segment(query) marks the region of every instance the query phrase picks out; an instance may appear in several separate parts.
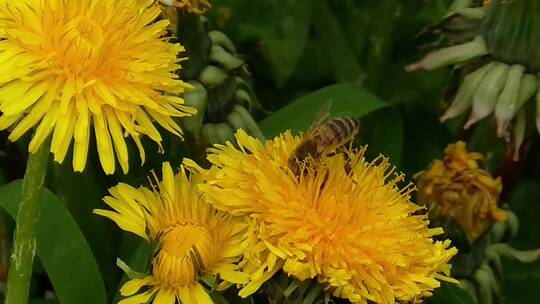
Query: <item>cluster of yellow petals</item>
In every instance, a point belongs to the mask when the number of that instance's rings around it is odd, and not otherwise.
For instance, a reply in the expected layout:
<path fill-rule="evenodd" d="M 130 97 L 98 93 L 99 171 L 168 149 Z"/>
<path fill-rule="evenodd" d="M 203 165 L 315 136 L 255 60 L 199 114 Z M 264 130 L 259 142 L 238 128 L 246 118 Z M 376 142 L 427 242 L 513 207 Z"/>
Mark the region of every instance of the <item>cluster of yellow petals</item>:
<path fill-rule="evenodd" d="M 183 49 L 182 45 L 169 43 L 167 38 L 162 37 L 168 24 L 167 20 L 155 21 L 160 13 L 159 5 L 153 1 L 141 0 L 95 0 L 91 1 L 39 0 L 23 0 L 13 1 L 1 0 L 0 8 L 0 130 L 12 128 L 9 138 L 13 141 L 17 140 L 31 128 L 37 127 L 29 146 L 29 151 L 34 153 L 52 133 L 51 151 L 56 162 L 63 162 L 73 140 L 73 166 L 75 171 L 82 171 L 85 166 L 90 143 L 91 133 L 95 134 L 97 150 L 104 171 L 109 174 L 115 172 L 115 154 L 123 171 L 128 172 L 128 147 L 124 138 L 130 136 L 138 146 L 142 161 L 146 157 L 140 140 L 143 135 L 160 144 L 162 138 L 154 122 L 176 135 L 181 137 L 181 129 L 173 118 L 195 114 L 195 110 L 184 105 L 183 99 L 178 97 L 188 85 L 181 81 L 176 74 L 180 67 L 177 56 Z"/>
<path fill-rule="evenodd" d="M 452 220 L 464 231 L 471 243 L 482 235 L 495 222 L 501 222 L 506 220 L 506 213 L 498 208 L 499 196 L 502 189 L 502 183 L 500 178 L 493 178 L 487 170 L 483 156 L 479 153 L 467 152 L 465 142 L 458 142 L 448 146 L 445 150 L 445 156 L 443 160 L 436 160 L 431 163 L 427 170 L 419 173 L 417 183 L 419 200 L 428 204 L 431 219 Z"/>
<path fill-rule="evenodd" d="M 244 251 L 242 270 L 250 275 L 250 282 L 241 288 L 240 295 L 245 297 L 253 293 L 279 269 L 301 280 L 316 279 L 334 296 L 347 299 L 354 303 L 390 303 L 418 300 L 431 294 L 432 290 L 440 286 L 440 280 L 455 281 L 449 277 L 451 267 L 448 262 L 458 251 L 447 241 L 434 241 L 432 237 L 443 232 L 441 228 L 429 229 L 426 214 L 415 214 L 423 208 L 409 201 L 412 187 L 398 188 L 403 176 L 393 172 L 386 159 L 381 157 L 369 163 L 364 159 L 364 149 L 357 150 L 341 148 L 334 154 L 304 161 L 305 170 L 297 177 L 288 166 L 288 159 L 301 139 L 287 132 L 264 144 L 240 130 L 237 134 L 238 149 L 230 143 L 210 149 L 208 159 L 213 166 L 202 173 L 203 183 L 199 187 L 206 200 L 216 208 L 236 216 L 244 216 L 250 219 L 249 247 Z"/>
<path fill-rule="evenodd" d="M 188 12 L 198 14 L 202 14 L 212 7 L 210 3 L 206 0 L 159 0 L 161 4 L 168 6 L 175 7 L 179 9 L 184 10 Z"/>
<path fill-rule="evenodd" d="M 106 196 L 103 201 L 114 210 L 94 210 L 95 213 L 111 219 L 122 229 L 133 233 L 159 246 L 152 262 L 152 274 L 146 277 L 129 280 L 120 290 L 121 294 L 128 297 L 119 302 L 123 304 L 146 303 L 152 300 L 156 304 L 173 304 L 179 302 L 183 304 L 213 304 L 212 300 L 199 280 L 204 275 L 214 275 L 228 283 L 243 284 L 248 283 L 248 276 L 238 271 L 238 263 L 246 246 L 247 234 L 247 224 L 240 218 L 234 218 L 224 212 L 218 211 L 204 201 L 196 190 L 198 178 L 194 173 L 188 178 L 184 168 L 175 176 L 170 165 L 166 162 L 163 166 L 163 179 L 150 189 L 143 187 L 137 189 L 125 184 L 120 184 L 110 189 L 111 196 Z M 146 286 L 146 290 L 138 292 Z"/>

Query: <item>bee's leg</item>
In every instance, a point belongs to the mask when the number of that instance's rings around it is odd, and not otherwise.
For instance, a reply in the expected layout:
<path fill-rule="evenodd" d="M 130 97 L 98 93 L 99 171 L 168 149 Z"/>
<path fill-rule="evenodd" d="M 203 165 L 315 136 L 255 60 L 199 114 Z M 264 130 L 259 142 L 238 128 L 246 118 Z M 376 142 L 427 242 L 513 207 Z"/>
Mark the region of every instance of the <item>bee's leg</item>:
<path fill-rule="evenodd" d="M 347 177 L 355 184 L 357 184 L 357 183 L 353 178 L 353 160 L 351 160 L 349 153 L 344 153 L 344 170 Z M 351 143 L 352 145 L 352 140 Z"/>
<path fill-rule="evenodd" d="M 343 153 L 344 159 L 344 169 L 347 176 L 350 177 L 352 176 L 352 167 L 350 163 L 350 158 L 348 154 L 349 153 Z M 326 156 L 329 157 L 335 156 L 339 153 L 338 152 L 334 150 L 334 151 L 327 153 Z M 352 144 L 352 141 L 351 142 Z"/>
<path fill-rule="evenodd" d="M 297 179 L 298 178 L 300 177 L 300 164 L 298 159 L 296 158 L 291 158 L 288 163 L 289 164 L 289 168 Z"/>
<path fill-rule="evenodd" d="M 351 158 L 350 158 L 348 153 L 344 153 L 344 170 L 346 174 L 348 177 L 352 177 L 352 173 L 353 168 L 351 164 Z"/>
<path fill-rule="evenodd" d="M 289 161 L 289 168 L 292 172 L 297 182 L 300 182 L 302 176 L 305 177 L 309 175 L 310 166 L 312 167 L 316 161 L 312 160 L 305 160 L 307 159 L 299 160 L 298 158 L 294 158 L 290 160 Z M 312 162 L 311 164 L 306 162 Z"/>
<path fill-rule="evenodd" d="M 418 209 L 412 213 L 413 216 L 426 215 L 428 214 L 428 210 L 426 206 L 424 205 L 422 205 L 421 208 Z"/>
<path fill-rule="evenodd" d="M 324 174 L 325 172 L 325 174 L 322 182 L 320 188 L 320 190 L 323 190 L 325 186 L 329 176 L 329 174 L 328 170 L 325 170 Z"/>
<path fill-rule="evenodd" d="M 332 157 L 337 155 L 338 154 L 337 151 L 336 152 L 335 150 L 330 152 L 324 155 L 328 156 L 326 157 Z"/>
<path fill-rule="evenodd" d="M 345 164 L 344 168 L 345 172 L 348 177 L 352 177 L 352 167 L 350 163 L 351 162 L 345 162 Z"/>

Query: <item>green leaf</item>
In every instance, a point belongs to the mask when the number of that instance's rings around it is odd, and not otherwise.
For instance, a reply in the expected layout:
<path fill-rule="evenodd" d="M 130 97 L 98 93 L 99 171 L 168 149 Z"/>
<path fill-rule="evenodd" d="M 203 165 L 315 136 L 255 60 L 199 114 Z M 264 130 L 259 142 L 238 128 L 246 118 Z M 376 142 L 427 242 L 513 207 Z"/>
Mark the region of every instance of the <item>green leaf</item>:
<path fill-rule="evenodd" d="M 369 28 L 368 49 L 365 59 L 365 68 L 367 76 L 366 81 L 367 86 L 377 92 L 384 90 L 385 76 L 390 61 L 389 59 L 392 53 L 392 48 L 394 43 L 393 39 L 394 26 L 396 19 L 394 16 L 398 13 L 400 5 L 400 1 L 394 0 L 381 0 L 371 2 L 369 11 L 372 17 L 372 21 Z"/>
<path fill-rule="evenodd" d="M 474 300 L 471 297 L 468 292 L 454 285 L 447 283 L 443 283 L 440 288 L 435 291 L 434 296 L 430 299 L 429 303 L 436 304 L 475 304 Z"/>
<path fill-rule="evenodd" d="M 332 100 L 331 114 L 345 114 L 357 117 L 361 117 L 381 108 L 387 106 L 384 102 L 370 92 L 358 85 L 353 83 L 343 83 L 329 86 L 318 90 L 296 100 L 272 114 L 260 122 L 260 128 L 267 138 L 272 138 L 285 130 L 290 129 L 294 132 L 301 131 L 305 131 L 310 125 L 313 119 L 326 102 Z"/>
<path fill-rule="evenodd" d="M 47 187 L 60 199 L 79 226 L 94 255 L 105 284 L 109 300 L 113 295 L 109 292 L 116 287 L 122 275 L 115 264 L 120 236 L 119 231 L 114 223 L 110 220 L 92 213 L 92 209 L 104 207 L 102 199 L 108 188 L 115 184 L 111 176 L 106 176 L 103 172 L 97 158 L 97 153 L 90 153 L 84 173 L 73 173 L 71 155 L 67 156 L 64 164 L 51 163 L 49 170 Z M 90 150 L 96 147 L 94 139 L 91 139 Z"/>
<path fill-rule="evenodd" d="M 540 183 L 536 181 L 529 181 L 522 183 L 514 190 L 510 199 L 510 204 L 512 211 L 518 216 L 520 223 L 520 228 L 515 240 L 511 244 L 520 249 L 532 249 L 540 246 L 540 235 L 537 230 L 538 224 L 538 217 L 540 214 Z"/>
<path fill-rule="evenodd" d="M 217 302 L 215 304 L 219 303 L 218 301 L 222 300 L 216 295 L 218 294 L 224 298 L 229 302 L 227 303 L 236 304 L 249 304 L 262 303 L 266 303 L 267 295 L 260 293 L 256 294 L 262 296 L 262 300 L 260 301 L 254 299 L 255 295 L 245 298 L 240 298 L 238 295 L 239 290 L 234 286 L 232 287 L 220 292 L 215 291 L 209 295 Z"/>
<path fill-rule="evenodd" d="M 520 222 L 520 228 L 516 238 L 512 241 L 511 245 L 520 250 L 528 250 L 540 248 L 540 235 L 538 232 L 538 217 L 540 214 L 540 183 L 536 181 L 528 181 L 520 184 L 512 194 L 509 204 L 518 217 Z M 530 264 L 525 264 L 515 260 L 503 258 L 504 282 L 504 292 L 507 301 L 504 303 L 540 303 L 540 294 L 536 292 L 530 292 L 537 289 L 540 284 L 540 260 Z"/>
<path fill-rule="evenodd" d="M 371 12 L 360 6 L 369 5 L 373 5 L 373 3 L 369 3 L 367 2 L 363 3 L 353 0 L 343 0 L 339 1 L 327 1 L 329 6 L 331 6 L 332 10 L 336 16 L 337 20 L 341 25 L 343 31 L 354 53 L 356 58 L 362 58 L 368 50 L 366 46 L 368 35 L 370 33 L 369 28 L 369 22 L 376 17 Z"/>
<path fill-rule="evenodd" d="M 50 299 L 34 298 L 30 297 L 28 301 L 28 304 L 57 304 L 60 303 L 56 300 Z M 0 294 L 0 304 L 3 304 L 5 300 L 5 295 L 1 293 Z"/>
<path fill-rule="evenodd" d="M 281 1 L 278 19 L 267 23 L 272 26 L 269 32 L 264 35 L 262 39 L 262 52 L 271 70 L 274 80 L 279 87 L 283 85 L 294 72 L 304 50 L 308 36 L 310 14 L 312 7 L 311 1 L 286 0 L 288 1 Z"/>
<path fill-rule="evenodd" d="M 430 115 L 421 109 L 410 105 L 400 106 L 401 112 L 404 118 L 406 144 L 404 145 L 400 169 L 410 178 L 420 171 L 425 170 L 430 163 L 435 159 L 441 159 L 444 155 L 444 148 L 450 143 L 455 141 L 447 126 L 440 124 L 437 118 Z"/>
<path fill-rule="evenodd" d="M 211 297 L 214 303 L 215 304 L 230 304 L 230 302 L 222 295 L 218 292 L 216 291 L 214 291 L 210 293 L 210 297 Z"/>
<path fill-rule="evenodd" d="M 389 158 L 391 164 L 399 168 L 401 160 L 404 144 L 404 128 L 402 115 L 398 109 L 394 107 L 387 107 L 379 110 L 367 116 L 362 120 L 359 134 L 360 142 L 368 145 L 367 156 L 370 160 L 381 154 Z"/>
<path fill-rule="evenodd" d="M 29 302 L 29 304 L 55 304 L 59 303 L 58 301 L 50 299 L 30 299 Z"/>
<path fill-rule="evenodd" d="M 260 49 L 265 62 L 275 83 L 280 87 L 292 76 L 303 53 L 309 36 L 309 29 L 311 13 L 313 6 L 313 1 L 284 0 L 280 1 L 265 1 L 256 4 L 249 0 L 228 2 L 234 2 L 234 9 L 238 9 L 238 14 L 243 14 L 244 18 L 242 24 L 238 25 L 238 30 L 244 38 L 259 40 Z"/>
<path fill-rule="evenodd" d="M 38 226 L 37 245 L 37 255 L 41 262 L 51 281 L 59 303 L 87 303 L 92 304 L 107 303 L 105 288 L 98 267 L 91 250 L 77 224 L 63 204 L 49 191 L 44 189 L 41 214 Z M 14 218 L 16 217 L 22 184 L 22 180 L 18 180 L 0 187 L 0 205 Z"/>
<path fill-rule="evenodd" d="M 467 145 L 467 149 L 470 151 L 479 152 L 484 154 L 489 172 L 495 172 L 500 162 L 502 157 L 506 152 L 506 144 L 497 137 L 493 127 L 492 121 L 485 119 L 477 124 Z"/>
<path fill-rule="evenodd" d="M 356 81 L 364 77 L 362 69 L 357 61 L 344 33 L 336 17 L 330 8 L 326 0 L 315 1 L 315 8 L 313 12 L 312 24 L 315 34 L 322 43 L 318 46 L 325 51 L 327 60 L 331 62 L 335 78 L 337 82 Z"/>

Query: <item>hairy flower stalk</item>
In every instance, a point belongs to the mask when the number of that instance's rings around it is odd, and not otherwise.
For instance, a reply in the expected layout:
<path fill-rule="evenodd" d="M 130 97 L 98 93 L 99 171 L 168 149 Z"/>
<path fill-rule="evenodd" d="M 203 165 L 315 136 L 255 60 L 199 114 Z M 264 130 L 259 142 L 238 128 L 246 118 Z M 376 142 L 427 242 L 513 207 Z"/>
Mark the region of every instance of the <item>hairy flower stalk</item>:
<path fill-rule="evenodd" d="M 469 70 L 463 79 L 451 105 L 441 118 L 441 122 L 457 117 L 472 109 L 464 128 L 468 128 L 492 114 L 496 121 L 498 137 L 505 138 L 516 161 L 519 156 L 519 150 L 525 134 L 526 124 L 523 117 L 519 115 L 520 111 L 532 106 L 533 100 L 539 105 L 540 95 L 538 88 L 540 80 L 537 75 L 540 65 L 540 3 L 536 1 L 518 0 L 513 1 L 495 0 L 484 2 L 482 7 L 471 8 L 458 5 L 438 24 L 429 27 L 424 31 L 440 31 L 451 46 L 434 51 L 418 62 L 406 67 L 406 71 L 429 70 L 452 65 L 460 66 L 457 72 Z M 540 107 L 537 106 L 536 122 L 532 122 L 540 133 Z"/>
<path fill-rule="evenodd" d="M 33 262 L 36 251 L 36 241 L 37 227 L 40 216 L 41 200 L 48 162 L 50 141 L 46 141 L 42 147 L 34 154 L 30 154 L 28 158 L 21 194 L 21 201 L 18 208 L 13 239 L 13 243 L 8 273 L 7 284 L 7 289 L 5 303 L 10 304 L 24 303 L 28 301 L 28 296 L 33 266 Z"/>
<path fill-rule="evenodd" d="M 155 123 L 179 137 L 183 133 L 173 118 L 189 116 L 197 112 L 192 108 L 185 106 L 182 98 L 178 97 L 189 85 L 177 78 L 176 71 L 180 69 L 177 56 L 183 49 L 182 45 L 170 43 L 163 35 L 169 22 L 165 20 L 155 21 L 160 13 L 160 7 L 152 1 L 124 0 L 67 1 L 47 0 L 0 1 L 0 99 L 0 130 L 11 128 L 9 140 L 16 141 L 33 127 L 37 129 L 27 149 L 34 154 L 48 137 L 52 137 L 51 149 L 55 161 L 62 163 L 73 141 L 73 167 L 75 171 L 83 171 L 90 148 L 90 137 L 95 135 L 97 150 L 104 171 L 108 174 L 115 173 L 115 158 L 125 174 L 129 170 L 128 149 L 125 137 L 131 137 L 137 146 L 142 160 L 146 157 L 140 140 L 144 135 L 160 145 L 162 138 Z"/>
<path fill-rule="evenodd" d="M 394 173 L 386 159 L 380 157 L 372 162 L 366 162 L 363 149 L 339 148 L 334 154 L 301 161 L 302 173 L 298 177 L 289 167 L 289 158 L 302 139 L 287 132 L 264 144 L 241 130 L 236 135 L 239 149 L 229 143 L 211 148 L 208 160 L 214 165 L 210 170 L 204 170 L 191 163 L 194 171 L 200 171 L 205 182 L 199 186 L 205 197 L 214 207 L 235 216 L 247 216 L 250 220 L 250 235 L 248 248 L 244 252 L 243 271 L 250 275 L 250 282 L 244 285 L 239 294 L 244 297 L 254 293 L 279 270 L 302 281 L 309 279 L 317 280 L 328 293 L 355 303 L 393 303 L 397 301 L 411 301 L 430 296 L 432 291 L 440 285 L 440 280 L 451 281 L 449 259 L 457 253 L 448 241 L 434 241 L 432 237 L 443 232 L 440 228 L 428 229 L 426 215 L 414 214 L 423 208 L 409 201 L 412 187 L 399 188 L 398 183 L 403 180 L 403 175 Z"/>
<path fill-rule="evenodd" d="M 183 304 L 212 304 L 213 302 L 201 282 L 202 276 L 218 277 L 225 282 L 236 284 L 247 283 L 248 276 L 238 271 L 238 262 L 245 247 L 247 222 L 240 218 L 235 218 L 221 211 L 216 210 L 201 198 L 197 190 L 198 177 L 193 173 L 189 178 L 183 167 L 175 176 L 169 163 L 164 163 L 162 169 L 163 179 L 157 181 L 151 188 L 141 187 L 137 189 L 125 184 L 120 184 L 110 189 L 111 196 L 106 196 L 103 201 L 114 210 L 94 210 L 95 213 L 111 219 L 123 230 L 133 233 L 150 242 L 157 245 L 157 250 L 152 260 L 151 274 L 142 274 L 125 283 L 119 292 L 125 297 L 119 304 L 138 303 L 174 304 L 178 301 Z"/>

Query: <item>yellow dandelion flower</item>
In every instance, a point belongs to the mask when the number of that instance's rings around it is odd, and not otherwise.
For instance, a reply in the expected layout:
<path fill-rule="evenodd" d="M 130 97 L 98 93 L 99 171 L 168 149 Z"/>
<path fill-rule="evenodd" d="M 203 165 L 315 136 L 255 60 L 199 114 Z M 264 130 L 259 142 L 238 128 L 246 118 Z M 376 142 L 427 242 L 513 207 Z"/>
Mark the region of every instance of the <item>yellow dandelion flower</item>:
<path fill-rule="evenodd" d="M 495 222 L 501 222 L 506 220 L 506 213 L 498 208 L 499 196 L 502 190 L 502 183 L 500 178 L 493 178 L 487 170 L 483 156 L 479 153 L 467 152 L 465 142 L 458 142 L 448 146 L 445 150 L 445 156 L 443 160 L 434 160 L 427 170 L 418 174 L 418 192 L 419 200 L 429 205 L 431 219 L 453 220 L 466 234 L 471 243 L 482 235 Z"/>
<path fill-rule="evenodd" d="M 242 220 L 216 210 L 202 199 L 196 188 L 198 178 L 192 175 L 188 178 L 184 169 L 175 175 L 169 163 L 163 163 L 163 180 L 155 185 L 152 190 L 144 187 L 137 189 L 125 184 L 120 184 L 110 189 L 111 196 L 104 197 L 104 202 L 114 210 L 94 210 L 95 213 L 111 219 L 122 229 L 133 233 L 153 243 L 159 244 L 158 250 L 152 262 L 152 274 L 142 279 L 133 279 L 125 284 L 120 291 L 123 296 L 128 296 L 119 303 L 146 303 L 153 299 L 154 304 L 174 304 L 176 300 L 184 304 L 200 304 L 213 303 L 203 286 L 198 282 L 202 275 L 216 275 L 226 282 L 238 284 L 247 282 L 247 275 L 238 272 L 237 263 L 241 256 L 246 238 L 246 225 Z M 138 293 L 145 286 L 145 290 Z"/>
<path fill-rule="evenodd" d="M 399 190 L 397 185 L 404 176 L 393 173 L 386 159 L 381 157 L 370 163 L 363 158 L 365 149 L 339 148 L 334 154 L 304 161 L 302 172 L 298 178 L 287 165 L 289 157 L 301 139 L 287 132 L 264 144 L 240 130 L 237 134 L 238 149 L 229 143 L 211 148 L 208 158 L 214 167 L 201 173 L 205 181 L 199 187 L 208 201 L 217 208 L 238 216 L 244 215 L 250 218 L 250 244 L 245 252 L 244 271 L 250 274 L 250 281 L 240 292 L 240 296 L 247 296 L 255 291 L 280 268 L 300 280 L 315 278 L 334 296 L 347 299 L 354 303 L 394 303 L 398 301 L 418 300 L 430 295 L 432 290 L 440 286 L 440 280 L 451 281 L 449 259 L 458 251 L 450 246 L 450 241 L 436 242 L 431 238 L 443 232 L 441 228 L 430 229 L 425 215 L 415 213 L 423 208 L 410 201 L 411 186 Z"/>
<path fill-rule="evenodd" d="M 174 72 L 180 68 L 177 56 L 183 49 L 182 45 L 170 43 L 162 37 L 168 24 L 167 20 L 154 21 L 160 13 L 159 6 L 152 1 L 124 0 L 64 1 L 60 0 L 21 0 L 17 1 L 0 1 L 0 131 L 12 127 L 10 140 L 15 141 L 36 125 L 36 131 L 29 145 L 29 151 L 35 153 L 48 136 L 52 134 L 51 151 L 56 162 L 62 163 L 73 139 L 73 166 L 75 171 L 84 171 L 92 128 L 95 135 L 100 161 L 105 172 L 111 175 L 115 170 L 115 153 L 124 172 L 128 172 L 128 151 L 124 137 L 130 136 L 137 144 L 143 163 L 145 157 L 140 138 L 144 134 L 160 145 L 162 138 L 153 121 L 177 136 L 181 136 L 181 129 L 172 118 L 195 114 L 195 110 L 184 105 L 183 98 L 177 97 L 187 86 Z"/>
<path fill-rule="evenodd" d="M 202 14 L 212 7 L 210 3 L 206 0 L 158 0 L 164 5 L 169 6 L 173 6 L 183 10 L 185 10 L 191 13 L 200 14 Z"/>

